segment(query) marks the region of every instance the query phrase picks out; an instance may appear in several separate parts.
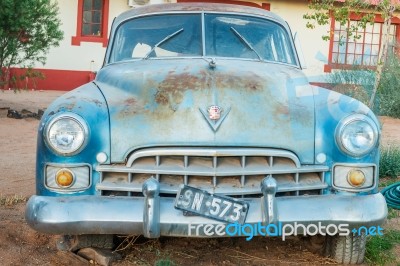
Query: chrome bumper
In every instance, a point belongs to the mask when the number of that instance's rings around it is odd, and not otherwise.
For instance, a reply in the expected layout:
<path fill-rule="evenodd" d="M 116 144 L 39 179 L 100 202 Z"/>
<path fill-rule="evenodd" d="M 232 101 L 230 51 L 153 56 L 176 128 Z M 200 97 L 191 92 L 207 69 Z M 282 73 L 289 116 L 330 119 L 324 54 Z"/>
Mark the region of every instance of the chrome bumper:
<path fill-rule="evenodd" d="M 53 197 L 39 196 L 32 196 L 27 204 L 26 219 L 29 225 L 34 229 L 41 232 L 52 234 L 123 234 L 144 235 L 148 237 L 157 237 L 161 235 L 170 236 L 193 236 L 208 237 L 204 235 L 197 235 L 189 234 L 188 226 L 199 224 L 220 224 L 220 222 L 197 216 L 184 216 L 182 212 L 174 208 L 174 198 L 163 198 L 153 194 L 156 198 L 150 199 L 146 197 L 120 197 L 86 196 Z M 335 224 L 349 224 L 349 226 L 370 226 L 382 224 L 387 216 L 387 209 L 384 197 L 379 192 L 378 194 L 358 196 L 346 195 L 337 195 L 278 197 L 274 199 L 274 223 L 279 222 L 283 224 L 291 223 L 316 224 L 320 221 L 322 225 Z M 246 224 L 270 223 L 266 219 L 271 215 L 265 207 L 265 197 L 252 199 L 244 199 L 250 203 Z"/>

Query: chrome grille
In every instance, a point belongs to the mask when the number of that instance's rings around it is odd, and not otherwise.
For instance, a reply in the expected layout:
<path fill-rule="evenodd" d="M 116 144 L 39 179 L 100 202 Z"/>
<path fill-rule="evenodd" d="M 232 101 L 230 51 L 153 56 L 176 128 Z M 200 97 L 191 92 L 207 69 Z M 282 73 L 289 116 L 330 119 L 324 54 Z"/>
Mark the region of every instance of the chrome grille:
<path fill-rule="evenodd" d="M 279 195 L 319 194 L 327 185 L 324 181 L 324 173 L 329 170 L 327 166 L 313 165 L 309 166 L 301 165 L 297 157 L 291 152 L 273 149 L 261 149 L 255 148 L 239 149 L 221 148 L 217 149 L 197 148 L 152 148 L 135 152 L 128 159 L 126 164 L 106 165 L 100 165 L 95 169 L 101 173 L 101 182 L 95 187 L 104 194 L 129 195 L 141 193 L 143 182 L 152 176 L 160 182 L 160 193 L 175 195 L 181 184 L 185 184 L 206 190 L 212 193 L 218 193 L 232 196 L 251 195 L 261 195 L 260 186 L 261 180 L 271 174 L 277 181 Z"/>

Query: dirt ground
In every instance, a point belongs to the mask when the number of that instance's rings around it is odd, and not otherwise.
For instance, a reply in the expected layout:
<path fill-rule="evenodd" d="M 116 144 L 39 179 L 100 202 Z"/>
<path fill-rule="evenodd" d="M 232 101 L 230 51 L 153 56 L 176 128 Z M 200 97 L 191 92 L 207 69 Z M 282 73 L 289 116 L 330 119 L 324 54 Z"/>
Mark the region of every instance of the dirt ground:
<path fill-rule="evenodd" d="M 24 219 L 25 199 L 35 193 L 35 158 L 36 132 L 39 121 L 32 118 L 18 120 L 5 117 L 8 111 L 4 108 L 19 110 L 25 109 L 35 112 L 39 109 L 44 108 L 63 92 L 51 91 L 23 91 L 15 93 L 11 91 L 0 91 L 0 193 L 2 201 L 0 205 L 0 265 L 62 265 L 62 258 L 57 253 L 55 246 L 56 236 L 50 236 L 37 233 L 29 228 Z M 114 265 L 154 265 L 155 261 L 162 262 L 166 265 L 172 261 L 177 264 L 186 265 L 192 264 L 199 265 L 310 265 L 335 264 L 333 261 L 313 253 L 308 248 L 308 239 L 293 238 L 284 242 L 277 238 L 257 238 L 247 242 L 242 238 L 208 239 L 165 238 L 155 240 L 146 240 L 142 238 L 132 238 L 133 245 L 121 252 L 125 259 Z M 380 120 L 383 126 L 382 144 L 400 146 L 400 120 L 381 116 Z M 400 218 L 390 220 L 385 227 L 400 230 Z M 400 249 L 398 245 L 395 250 L 396 256 L 400 258 Z"/>

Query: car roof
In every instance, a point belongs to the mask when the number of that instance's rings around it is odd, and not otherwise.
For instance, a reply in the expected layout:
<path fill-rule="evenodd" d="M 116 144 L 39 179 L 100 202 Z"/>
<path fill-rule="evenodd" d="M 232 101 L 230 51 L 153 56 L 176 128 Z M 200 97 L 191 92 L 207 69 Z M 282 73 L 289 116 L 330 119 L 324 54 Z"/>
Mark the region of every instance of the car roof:
<path fill-rule="evenodd" d="M 268 11 L 261 8 L 252 7 L 240 5 L 227 4 L 207 3 L 169 3 L 165 4 L 154 4 L 148 5 L 141 7 L 135 8 L 124 12 L 118 16 L 115 20 L 116 25 L 130 18 L 143 15 L 155 13 L 176 12 L 210 12 L 233 13 L 237 13 L 253 15 L 266 17 L 272 19 L 281 23 L 285 25 L 285 21 L 280 17 L 273 13 Z"/>

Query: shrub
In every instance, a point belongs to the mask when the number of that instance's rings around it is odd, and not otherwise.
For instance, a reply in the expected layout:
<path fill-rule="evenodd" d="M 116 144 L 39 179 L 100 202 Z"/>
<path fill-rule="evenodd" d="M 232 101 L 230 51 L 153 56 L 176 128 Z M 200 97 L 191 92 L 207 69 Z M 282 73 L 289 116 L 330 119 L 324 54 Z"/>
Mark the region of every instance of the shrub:
<path fill-rule="evenodd" d="M 372 91 L 375 77 L 375 73 L 370 70 L 361 69 L 355 65 L 352 69 L 344 70 L 338 70 L 333 72 L 327 76 L 327 82 L 332 84 L 333 86 L 332 90 L 347 95 L 356 99 L 362 102 L 367 105 L 369 101 Z"/>
<path fill-rule="evenodd" d="M 373 111 L 377 114 L 398 118 L 400 118 L 400 58 L 393 53 L 389 53 L 388 59 L 386 61 L 382 74 L 374 105 Z M 327 82 L 333 85 L 332 89 L 338 92 L 354 98 L 368 105 L 375 80 L 375 73 L 373 70 L 363 69 L 358 66 L 353 66 L 353 69 L 346 69 L 336 70 L 326 77 Z"/>
<path fill-rule="evenodd" d="M 381 149 L 380 166 L 379 176 L 382 177 L 388 176 L 394 178 L 398 176 L 400 176 L 400 148 L 396 147 L 390 147 Z"/>
<path fill-rule="evenodd" d="M 400 118 L 400 58 L 396 55 L 392 54 L 389 55 L 382 73 L 382 75 L 377 93 L 377 98 L 374 109 L 378 114 L 398 118 Z"/>

